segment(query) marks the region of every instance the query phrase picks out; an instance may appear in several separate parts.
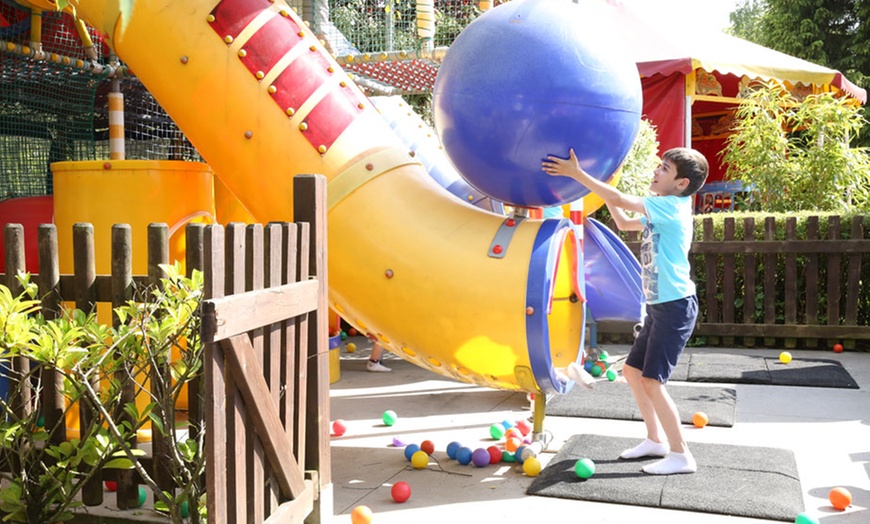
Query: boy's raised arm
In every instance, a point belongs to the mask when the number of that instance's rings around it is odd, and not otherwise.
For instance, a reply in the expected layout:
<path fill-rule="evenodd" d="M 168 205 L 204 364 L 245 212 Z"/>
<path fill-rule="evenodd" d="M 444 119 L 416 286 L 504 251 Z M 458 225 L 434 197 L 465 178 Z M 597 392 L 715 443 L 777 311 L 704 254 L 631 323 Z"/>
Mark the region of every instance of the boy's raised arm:
<path fill-rule="evenodd" d="M 542 162 L 542 170 L 552 176 L 564 176 L 572 178 L 586 187 L 591 191 L 601 197 L 607 205 L 641 213 L 645 212 L 642 198 L 622 193 L 612 186 L 596 179 L 587 173 L 581 167 L 572 147 L 569 151 L 569 159 L 563 159 L 552 155 Z"/>

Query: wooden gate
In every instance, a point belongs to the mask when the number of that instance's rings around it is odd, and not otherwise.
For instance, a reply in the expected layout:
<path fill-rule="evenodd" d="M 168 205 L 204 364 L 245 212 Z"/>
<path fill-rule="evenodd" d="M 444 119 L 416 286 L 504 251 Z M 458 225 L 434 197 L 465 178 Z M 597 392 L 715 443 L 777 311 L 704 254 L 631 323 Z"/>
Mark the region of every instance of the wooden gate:
<path fill-rule="evenodd" d="M 325 182 L 323 176 L 298 176 L 294 183 L 295 223 L 271 223 L 265 226 L 235 224 L 204 227 L 202 255 L 206 269 L 202 326 L 206 405 L 207 485 L 209 522 L 214 524 L 276 522 L 325 522 L 331 520 L 332 510 L 329 444 L 329 397 Z"/>

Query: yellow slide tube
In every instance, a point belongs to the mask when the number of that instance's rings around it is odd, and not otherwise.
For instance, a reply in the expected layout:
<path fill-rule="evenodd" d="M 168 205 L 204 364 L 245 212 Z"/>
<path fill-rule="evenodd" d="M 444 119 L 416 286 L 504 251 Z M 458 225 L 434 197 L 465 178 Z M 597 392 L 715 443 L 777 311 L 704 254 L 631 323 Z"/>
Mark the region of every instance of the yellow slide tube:
<path fill-rule="evenodd" d="M 183 130 L 226 187 L 258 222 L 292 218 L 292 177 L 300 173 L 319 173 L 328 177 L 328 246 L 330 305 L 351 324 L 376 337 L 392 352 L 445 376 L 500 389 L 534 391 L 565 391 L 552 369 L 580 359 L 583 342 L 582 250 L 568 220 L 521 220 L 487 213 L 455 198 L 435 183 L 414 159 L 372 105 L 301 20 L 283 2 L 263 0 L 154 0 L 135 2 L 124 31 L 113 1 L 83 0 L 76 5 L 78 15 L 109 36 L 114 49 Z"/>

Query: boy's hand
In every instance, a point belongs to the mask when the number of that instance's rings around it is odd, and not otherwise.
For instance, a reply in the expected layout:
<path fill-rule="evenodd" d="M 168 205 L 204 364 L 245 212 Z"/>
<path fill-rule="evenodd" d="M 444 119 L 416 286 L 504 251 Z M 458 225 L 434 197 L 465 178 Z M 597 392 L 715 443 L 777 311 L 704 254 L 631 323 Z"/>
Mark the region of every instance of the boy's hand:
<path fill-rule="evenodd" d="M 582 169 L 572 147 L 569 151 L 569 159 L 564 159 L 550 155 L 542 163 L 542 170 L 552 176 L 566 176 L 582 182 L 583 177 L 586 173 Z"/>

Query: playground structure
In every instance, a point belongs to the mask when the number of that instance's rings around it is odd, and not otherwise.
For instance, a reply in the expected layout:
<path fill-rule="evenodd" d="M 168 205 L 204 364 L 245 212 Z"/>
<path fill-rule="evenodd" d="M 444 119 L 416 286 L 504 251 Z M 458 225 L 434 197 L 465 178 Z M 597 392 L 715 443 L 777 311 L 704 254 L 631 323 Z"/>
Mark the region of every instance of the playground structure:
<path fill-rule="evenodd" d="M 292 213 L 292 173 L 324 173 L 329 181 L 330 307 L 353 325 L 374 336 L 392 352 L 443 375 L 490 387 L 531 391 L 566 391 L 553 370 L 582 358 L 584 319 L 582 256 L 577 230 L 566 220 L 534 220 L 521 215 L 507 217 L 469 205 L 446 192 L 414 157 L 306 25 L 285 4 L 262 1 L 228 1 L 181 8 L 176 3 L 137 5 L 122 35 L 117 14 L 97 2 L 78 6 L 78 15 L 111 43 L 118 60 L 104 51 L 106 67 L 82 60 L 79 75 L 103 74 L 113 93 L 119 92 L 120 78 L 129 66 L 184 134 L 162 142 L 183 142 L 185 137 L 208 162 L 208 168 L 193 168 L 207 179 L 212 170 L 242 214 L 259 223 L 277 220 Z M 109 161 L 94 157 L 90 165 L 54 161 L 70 159 L 50 157 L 54 172 L 54 222 L 71 224 L 78 221 L 125 222 L 129 206 L 100 206 L 99 202 L 117 202 L 125 194 L 143 200 L 143 207 L 153 212 L 147 201 L 186 200 L 187 187 L 158 193 L 111 183 L 114 175 L 139 166 L 109 146 Z M 155 216 L 134 218 L 168 222 L 174 229 L 191 220 L 231 222 L 217 198 L 214 208 L 205 202 L 162 219 Z M 29 60 L 43 58 L 37 45 L 6 45 Z M 56 190 L 66 182 L 88 188 L 91 201 Z M 504 243 L 501 257 L 486 256 L 488 247 Z M 70 241 L 61 229 L 58 239 L 62 253 Z M 170 36 L 154 41 L 152 31 L 155 26 Z M 109 145 L 112 141 L 112 117 L 107 110 Z M 186 149 L 181 155 L 197 160 L 197 155 Z M 191 24 L 201 24 L 202 30 L 191 30 Z"/>

